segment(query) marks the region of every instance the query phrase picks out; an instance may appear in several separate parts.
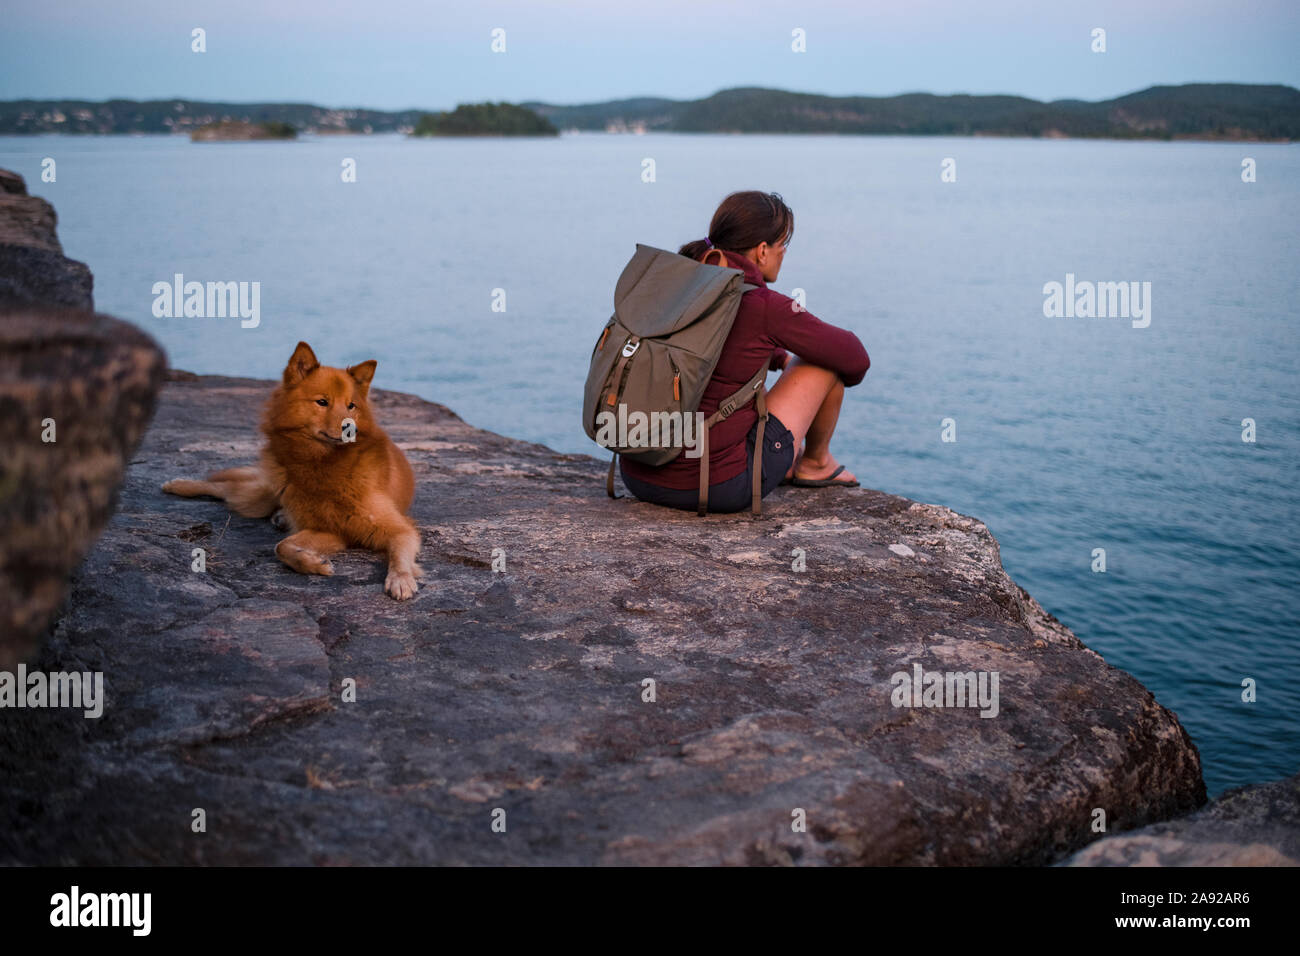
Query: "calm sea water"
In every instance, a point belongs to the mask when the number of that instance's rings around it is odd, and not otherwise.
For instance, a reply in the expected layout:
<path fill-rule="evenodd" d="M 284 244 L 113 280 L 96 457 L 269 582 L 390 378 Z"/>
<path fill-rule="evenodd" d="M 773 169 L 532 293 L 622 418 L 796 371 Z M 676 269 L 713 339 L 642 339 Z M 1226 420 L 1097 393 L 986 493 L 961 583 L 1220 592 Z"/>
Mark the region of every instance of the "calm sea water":
<path fill-rule="evenodd" d="M 93 268 L 98 308 L 143 325 L 165 345 L 176 368 L 274 378 L 301 337 L 330 365 L 378 358 L 377 384 L 438 399 L 478 426 L 574 452 L 597 452 L 579 427 L 580 390 L 592 341 L 611 311 L 614 282 L 638 241 L 667 248 L 704 235 L 715 203 L 734 188 L 778 190 L 796 210 L 796 232 L 776 289 L 802 288 L 815 315 L 856 331 L 872 354 L 873 370 L 847 397 L 835 450 L 868 486 L 950 507 L 988 522 L 1012 576 L 1110 662 L 1134 675 L 1181 718 L 1201 750 L 1210 794 L 1300 770 L 1300 554 L 1297 549 L 1300 321 L 1300 149 L 1294 146 L 915 138 L 567 135 L 552 141 L 409 141 L 397 137 L 325 138 L 288 143 L 192 144 L 181 138 L 0 138 L 0 166 L 17 170 L 57 208 L 65 251 Z M 261 326 L 245 331 L 232 319 L 154 319 L 152 285 L 179 272 L 189 279 L 261 282 Z M 1140 330 L 1124 318 L 1044 318 L 1043 284 L 1078 280 L 1151 282 L 1151 326 Z M 957 160 L 957 183 L 940 183 L 943 158 Z M 1256 158 L 1258 182 L 1241 182 L 1241 160 Z M 57 182 L 41 182 L 42 158 L 57 161 Z M 1257 703 L 1241 702 L 1243 678 L 1257 681 Z M 356 160 L 357 183 L 341 182 L 342 159 Z M 941 419 L 955 419 L 957 442 L 941 442 Z M 1255 419 L 1258 441 L 1242 442 L 1242 419 Z M 1106 549 L 1106 573 L 1091 571 L 1093 549 Z M 506 312 L 491 311 L 494 289 L 505 289 Z M 655 182 L 642 182 L 643 158 L 655 160 Z"/>

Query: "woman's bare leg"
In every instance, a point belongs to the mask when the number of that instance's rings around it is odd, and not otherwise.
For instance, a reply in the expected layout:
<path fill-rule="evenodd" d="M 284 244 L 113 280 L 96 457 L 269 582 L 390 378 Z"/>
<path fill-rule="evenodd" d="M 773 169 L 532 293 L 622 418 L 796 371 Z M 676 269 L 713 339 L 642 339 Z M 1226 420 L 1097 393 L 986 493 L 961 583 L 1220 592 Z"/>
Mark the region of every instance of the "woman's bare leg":
<path fill-rule="evenodd" d="M 840 465 L 831 454 L 829 446 L 839 415 L 844 393 L 844 385 L 837 373 L 793 357 L 767 396 L 768 409 L 793 433 L 796 453 L 794 463 L 787 476 L 805 479 L 825 479 Z M 857 478 L 847 469 L 835 477 L 837 481 L 853 482 Z"/>

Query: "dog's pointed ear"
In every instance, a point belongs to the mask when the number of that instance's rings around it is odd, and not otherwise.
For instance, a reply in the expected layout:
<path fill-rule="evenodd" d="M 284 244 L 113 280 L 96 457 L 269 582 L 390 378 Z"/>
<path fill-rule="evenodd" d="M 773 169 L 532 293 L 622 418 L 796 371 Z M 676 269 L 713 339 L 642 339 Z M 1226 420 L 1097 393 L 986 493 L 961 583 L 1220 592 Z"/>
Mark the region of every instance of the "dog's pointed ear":
<path fill-rule="evenodd" d="M 300 340 L 284 371 L 283 380 L 285 385 L 294 385 L 303 380 L 309 373 L 318 368 L 320 364 L 312 349 L 307 343 Z"/>
<path fill-rule="evenodd" d="M 368 360 L 364 362 L 346 369 L 347 373 L 361 386 L 363 394 L 368 393 L 368 389 L 374 375 L 377 365 L 376 360 Z"/>

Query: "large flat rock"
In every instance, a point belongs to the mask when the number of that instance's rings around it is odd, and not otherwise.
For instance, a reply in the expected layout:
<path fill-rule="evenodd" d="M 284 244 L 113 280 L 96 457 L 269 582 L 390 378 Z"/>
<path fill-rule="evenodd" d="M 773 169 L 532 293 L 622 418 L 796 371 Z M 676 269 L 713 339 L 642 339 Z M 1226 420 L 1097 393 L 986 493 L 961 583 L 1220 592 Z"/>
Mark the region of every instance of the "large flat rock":
<path fill-rule="evenodd" d="M 271 523 L 230 516 L 218 501 L 175 499 L 158 491 L 163 481 L 254 459 L 267 382 L 182 375 L 165 385 L 156 417 L 128 472 L 119 510 L 77 574 L 65 611 L 34 667 L 104 671 L 107 705 L 98 721 L 67 710 L 0 710 L 0 863 L 1040 864 L 1059 860 L 1091 840 L 1092 810 L 1103 807 L 1112 828 L 1134 828 L 1192 811 L 1206 801 L 1197 751 L 1175 717 L 1135 680 L 1088 649 L 1005 574 L 991 533 L 978 519 L 875 491 L 781 489 L 764 501 L 764 516 L 690 514 L 603 495 L 604 462 L 475 430 L 445 408 L 404 394 L 376 392 L 380 420 L 413 460 L 426 580 L 415 600 L 399 603 L 383 595 L 384 561 L 364 551 L 340 555 L 333 578 L 298 576 L 276 561 Z M 894 707 L 892 674 L 924 670 L 997 672 L 1000 708 L 993 718 L 969 708 Z M 193 548 L 207 550 L 207 572 L 191 571 Z M 193 809 L 206 810 L 207 833 L 191 832 Z M 492 831 L 495 809 L 505 810 L 506 832 Z M 354 704 L 340 694 L 347 678 L 357 684 Z M 792 570 L 795 549 L 805 552 L 806 571 Z M 791 829 L 802 810 L 807 832 Z"/>

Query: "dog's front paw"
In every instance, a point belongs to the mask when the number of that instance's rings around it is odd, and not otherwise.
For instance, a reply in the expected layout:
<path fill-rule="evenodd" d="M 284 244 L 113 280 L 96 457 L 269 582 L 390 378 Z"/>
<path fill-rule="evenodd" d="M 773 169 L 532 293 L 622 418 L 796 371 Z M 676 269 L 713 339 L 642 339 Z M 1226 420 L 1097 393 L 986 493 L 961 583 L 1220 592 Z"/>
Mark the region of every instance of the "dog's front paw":
<path fill-rule="evenodd" d="M 390 570 L 387 576 L 385 584 L 385 593 L 397 600 L 407 600 L 413 597 L 418 590 L 418 585 L 414 574 L 409 571 Z"/>

